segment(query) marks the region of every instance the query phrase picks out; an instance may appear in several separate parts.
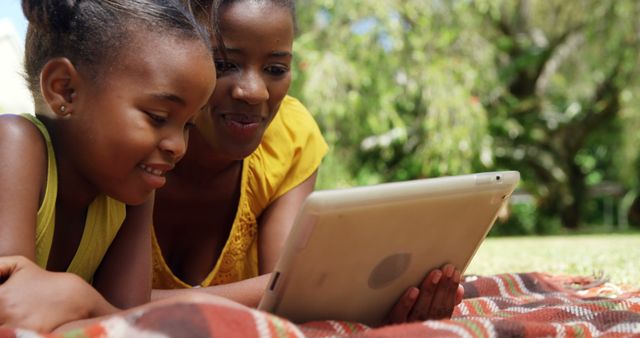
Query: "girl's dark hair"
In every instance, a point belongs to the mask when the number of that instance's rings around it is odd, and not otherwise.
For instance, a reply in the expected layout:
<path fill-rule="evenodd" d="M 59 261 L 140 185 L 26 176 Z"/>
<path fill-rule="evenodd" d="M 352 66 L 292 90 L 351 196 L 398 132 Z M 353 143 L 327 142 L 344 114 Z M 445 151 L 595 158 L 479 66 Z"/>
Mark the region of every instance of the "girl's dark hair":
<path fill-rule="evenodd" d="M 221 46 L 221 50 L 224 56 L 224 45 L 220 29 L 220 13 L 222 8 L 235 2 L 242 1 L 265 2 L 271 2 L 279 6 L 289 9 L 292 19 L 294 27 L 294 31 L 297 31 L 297 26 L 295 0 L 182 0 L 186 2 L 189 8 L 200 21 L 206 23 L 211 33 L 215 38 L 218 46 Z"/>
<path fill-rule="evenodd" d="M 67 57 L 79 70 L 87 72 L 95 77 L 99 76 L 131 40 L 129 36 L 137 30 L 146 29 L 180 38 L 199 39 L 210 49 L 210 42 L 208 33 L 198 22 L 190 11 L 179 0 L 22 0 L 23 11 L 29 23 L 25 47 L 25 66 L 29 86 L 36 99 L 39 95 L 39 75 L 47 61 L 56 57 Z"/>

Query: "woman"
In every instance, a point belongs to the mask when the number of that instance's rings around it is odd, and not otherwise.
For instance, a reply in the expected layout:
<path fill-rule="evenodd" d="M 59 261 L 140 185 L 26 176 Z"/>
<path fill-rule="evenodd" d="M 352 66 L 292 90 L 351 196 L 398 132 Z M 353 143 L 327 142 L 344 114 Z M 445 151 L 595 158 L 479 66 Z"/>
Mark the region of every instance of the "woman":
<path fill-rule="evenodd" d="M 190 139 L 186 156 L 168 176 L 168 185 L 157 191 L 154 218 L 154 289 L 152 297 L 157 298 L 183 293 L 185 288 L 196 287 L 201 291 L 226 297 L 249 306 L 256 306 L 274 267 L 298 209 L 306 196 L 313 191 L 319 163 L 328 149 L 313 118 L 297 100 L 286 95 L 290 85 L 295 19 L 294 1 L 224 1 L 193 1 L 191 5 L 199 18 L 206 18 L 209 10 L 217 13 L 218 33 L 215 61 L 218 74 L 217 83 L 208 112 L 200 115 Z M 439 316 L 450 316 L 460 275 L 452 266 L 429 274 L 422 289 L 409 288 L 390 316 L 392 322 L 431 318 L 436 311 Z"/>

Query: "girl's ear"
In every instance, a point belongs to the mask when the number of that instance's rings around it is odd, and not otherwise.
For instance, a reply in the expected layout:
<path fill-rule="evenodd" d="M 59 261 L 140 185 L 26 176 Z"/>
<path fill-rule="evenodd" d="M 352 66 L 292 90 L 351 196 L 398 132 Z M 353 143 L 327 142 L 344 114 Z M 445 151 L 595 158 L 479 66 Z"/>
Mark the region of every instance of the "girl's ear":
<path fill-rule="evenodd" d="M 41 92 L 46 104 L 55 115 L 62 117 L 67 117 L 73 113 L 74 101 L 79 80 L 78 72 L 69 59 L 65 58 L 55 58 L 48 61 L 43 68 L 40 77 L 40 86 Z"/>

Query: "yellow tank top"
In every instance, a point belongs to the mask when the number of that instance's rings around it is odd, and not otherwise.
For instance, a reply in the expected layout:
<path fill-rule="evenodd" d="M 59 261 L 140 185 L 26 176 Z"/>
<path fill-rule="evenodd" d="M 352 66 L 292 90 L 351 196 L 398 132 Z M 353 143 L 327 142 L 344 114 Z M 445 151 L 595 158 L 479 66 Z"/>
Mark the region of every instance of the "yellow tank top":
<path fill-rule="evenodd" d="M 287 96 L 283 101 L 279 110 L 266 132 L 261 143 L 254 153 L 243 160 L 239 203 L 235 219 L 229 236 L 218 260 L 210 274 L 198 285 L 203 287 L 230 283 L 258 276 L 258 237 L 257 220 L 263 211 L 275 200 L 307 179 L 318 167 L 328 148 L 314 119 L 308 111 L 297 99 Z M 166 263 L 153 231 L 153 289 L 168 289 L 187 288 L 192 287 L 176 277 Z"/>
<path fill-rule="evenodd" d="M 91 281 L 106 252 L 116 235 L 126 215 L 126 205 L 105 195 L 100 195 L 89 205 L 84 230 L 78 249 L 67 270 L 80 276 L 87 282 Z M 34 116 L 26 114 L 22 116 L 32 122 L 41 132 L 46 143 L 47 151 L 48 170 L 44 197 L 37 214 L 36 237 L 36 263 L 41 267 L 46 269 L 51 248 L 55 227 L 55 210 L 58 186 L 57 166 L 53 146 L 48 132 L 44 125 Z"/>

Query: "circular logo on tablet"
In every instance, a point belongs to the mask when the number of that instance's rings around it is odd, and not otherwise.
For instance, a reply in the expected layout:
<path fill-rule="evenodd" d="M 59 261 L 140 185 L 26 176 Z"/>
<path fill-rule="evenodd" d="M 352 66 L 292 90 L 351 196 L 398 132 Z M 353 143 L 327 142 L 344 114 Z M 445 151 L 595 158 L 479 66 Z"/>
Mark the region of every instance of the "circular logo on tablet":
<path fill-rule="evenodd" d="M 411 260 L 411 254 L 407 253 L 398 253 L 386 257 L 379 262 L 372 271 L 369 277 L 368 284 L 369 287 L 375 289 L 379 289 L 388 285 L 403 274 L 407 269 Z"/>

